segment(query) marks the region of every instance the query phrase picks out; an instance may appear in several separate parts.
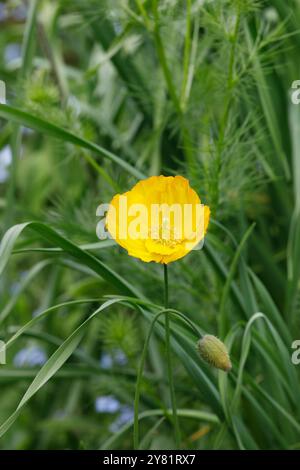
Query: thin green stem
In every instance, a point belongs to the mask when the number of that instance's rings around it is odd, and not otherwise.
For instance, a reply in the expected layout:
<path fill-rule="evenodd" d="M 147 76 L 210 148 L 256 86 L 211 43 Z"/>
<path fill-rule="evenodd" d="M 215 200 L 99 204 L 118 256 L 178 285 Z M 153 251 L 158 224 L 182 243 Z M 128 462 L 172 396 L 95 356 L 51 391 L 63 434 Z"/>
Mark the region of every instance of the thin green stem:
<path fill-rule="evenodd" d="M 180 104 L 173 81 L 171 73 L 168 66 L 165 52 L 162 40 L 160 35 L 157 15 L 155 15 L 155 20 L 154 36 L 158 57 L 161 64 L 163 73 L 166 83 L 168 87 L 168 91 L 172 100 L 177 113 L 180 117 L 182 114 Z"/>
<path fill-rule="evenodd" d="M 191 42 L 191 0 L 186 0 L 186 23 L 185 44 L 184 51 L 183 72 L 183 76 L 181 92 L 181 109 L 184 109 L 184 105 L 186 89 L 188 81 L 189 69 Z"/>
<path fill-rule="evenodd" d="M 170 69 L 168 64 L 165 50 L 164 46 L 163 41 L 160 34 L 159 19 L 158 4 L 157 0 L 153 0 L 152 6 L 153 6 L 154 23 L 154 27 L 153 31 L 156 48 L 157 53 L 159 61 L 161 65 L 164 78 L 167 85 L 167 89 L 179 119 L 182 125 L 182 134 L 181 136 L 184 149 L 186 156 L 191 168 L 193 167 L 194 159 L 193 152 L 191 146 L 191 140 L 189 130 L 186 126 L 184 120 L 184 114 L 181 105 L 180 98 L 177 94 L 177 92 Z M 188 43 L 188 50 L 185 54 L 189 53 L 190 46 Z"/>
<path fill-rule="evenodd" d="M 177 450 L 180 446 L 180 432 L 178 419 L 175 393 L 173 377 L 172 368 L 172 360 L 170 344 L 170 322 L 169 315 L 170 314 L 166 313 L 165 318 L 165 336 L 166 346 L 167 366 L 169 385 L 170 391 L 171 405 L 173 416 L 173 421 L 175 433 L 175 441 Z M 165 302 L 165 307 L 166 311 L 169 307 L 168 290 L 168 271 L 167 266 L 168 265 L 164 264 L 164 282 L 165 290 L 164 288 Z"/>
<path fill-rule="evenodd" d="M 145 8 L 142 1 L 140 0 L 136 0 L 136 3 L 141 14 L 144 20 L 145 24 L 148 29 L 150 29 L 150 22 Z"/>
<path fill-rule="evenodd" d="M 149 344 L 154 327 L 160 316 L 165 315 L 166 317 L 170 314 L 180 318 L 189 326 L 196 336 L 197 337 L 201 336 L 199 332 L 193 323 L 180 312 L 176 310 L 167 308 L 161 311 L 156 314 L 153 319 L 150 326 L 144 345 L 138 370 L 137 377 L 135 393 L 134 406 L 134 426 L 133 433 L 134 449 L 139 449 L 139 403 L 143 373 Z"/>
<path fill-rule="evenodd" d="M 4 229 L 7 229 L 11 224 L 14 218 L 16 198 L 16 185 L 18 162 L 20 158 L 22 133 L 20 125 L 14 125 L 12 130 L 11 137 L 12 161 L 9 182 L 7 192 L 7 210 L 5 216 Z M 22 65 L 19 73 L 18 80 L 19 85 L 23 83 L 23 81 L 27 79 L 30 72 L 35 44 L 35 30 L 38 4 L 37 0 L 31 0 L 26 25 L 22 47 Z"/>
<path fill-rule="evenodd" d="M 236 55 L 236 51 L 239 32 L 241 17 L 241 8 L 239 3 L 237 13 L 233 34 L 231 41 L 232 45 L 230 52 L 227 81 L 226 89 L 225 106 L 221 122 L 218 142 L 217 147 L 217 172 L 215 186 L 215 195 L 213 203 L 214 210 L 217 206 L 219 198 L 219 181 L 221 170 L 221 160 L 226 134 L 232 101 L 232 92 L 234 84 L 234 70 Z"/>
<path fill-rule="evenodd" d="M 164 266 L 164 305 L 165 309 L 168 309 L 169 307 L 169 297 L 168 280 L 168 271 L 167 266 L 166 264 L 162 265 Z"/>

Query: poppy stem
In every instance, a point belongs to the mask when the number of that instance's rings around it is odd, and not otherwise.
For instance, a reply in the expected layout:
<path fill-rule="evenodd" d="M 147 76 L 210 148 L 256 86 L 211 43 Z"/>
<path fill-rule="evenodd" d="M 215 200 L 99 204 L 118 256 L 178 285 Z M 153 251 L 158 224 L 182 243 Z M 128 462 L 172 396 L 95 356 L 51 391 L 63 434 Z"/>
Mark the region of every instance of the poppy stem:
<path fill-rule="evenodd" d="M 168 268 L 166 264 L 163 264 L 164 268 L 164 308 L 167 309 L 169 308 L 169 297 L 168 280 Z"/>
<path fill-rule="evenodd" d="M 169 313 L 170 312 L 166 311 L 165 318 L 165 334 L 166 348 L 167 364 L 168 378 L 170 390 L 171 405 L 173 417 L 173 421 L 175 433 L 175 440 L 177 449 L 180 448 L 180 432 L 178 419 L 175 393 L 173 377 L 172 368 L 172 362 L 170 346 L 170 324 Z M 167 266 L 168 265 L 164 264 L 164 306 L 167 311 L 169 306 L 169 302 L 168 275 L 168 271 Z"/>

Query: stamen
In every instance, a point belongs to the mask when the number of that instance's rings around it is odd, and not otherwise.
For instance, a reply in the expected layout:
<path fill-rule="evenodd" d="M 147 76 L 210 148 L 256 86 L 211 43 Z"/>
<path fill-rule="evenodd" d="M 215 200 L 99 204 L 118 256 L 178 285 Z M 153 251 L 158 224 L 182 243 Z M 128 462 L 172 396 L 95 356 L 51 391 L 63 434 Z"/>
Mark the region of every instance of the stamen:
<path fill-rule="evenodd" d="M 168 218 L 164 218 L 162 224 L 158 227 L 151 227 L 149 231 L 149 236 L 155 243 L 172 248 L 181 243 L 182 239 L 180 238 L 178 230 L 170 226 Z"/>

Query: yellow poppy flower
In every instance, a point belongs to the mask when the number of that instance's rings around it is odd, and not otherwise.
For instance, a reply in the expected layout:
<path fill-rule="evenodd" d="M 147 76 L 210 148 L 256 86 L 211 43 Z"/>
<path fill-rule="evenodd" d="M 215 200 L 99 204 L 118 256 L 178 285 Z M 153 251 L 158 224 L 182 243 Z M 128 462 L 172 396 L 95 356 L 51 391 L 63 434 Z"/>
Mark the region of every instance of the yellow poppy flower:
<path fill-rule="evenodd" d="M 181 176 L 167 177 L 161 175 L 148 178 L 139 182 L 129 191 L 122 195 L 118 194 L 111 201 L 106 218 L 106 226 L 111 236 L 120 245 L 127 250 L 128 254 L 147 262 L 153 261 L 166 264 L 181 258 L 197 247 L 204 237 L 209 223 L 210 211 L 209 207 L 202 204 L 197 194 L 190 186 L 188 180 Z"/>

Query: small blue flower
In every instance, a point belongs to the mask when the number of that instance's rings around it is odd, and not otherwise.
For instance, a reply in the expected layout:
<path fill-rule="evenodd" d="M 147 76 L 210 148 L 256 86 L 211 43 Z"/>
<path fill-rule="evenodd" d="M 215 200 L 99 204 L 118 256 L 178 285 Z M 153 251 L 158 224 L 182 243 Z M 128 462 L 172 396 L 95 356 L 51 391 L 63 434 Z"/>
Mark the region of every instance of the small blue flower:
<path fill-rule="evenodd" d="M 114 360 L 117 365 L 121 366 L 126 365 L 128 361 L 126 356 L 122 350 L 116 350 L 114 354 Z"/>
<path fill-rule="evenodd" d="M 16 20 L 20 21 L 24 21 L 26 19 L 27 13 L 27 9 L 26 5 L 19 4 L 16 8 L 15 8 L 13 12 L 13 16 Z"/>
<path fill-rule="evenodd" d="M 119 415 L 115 421 L 110 425 L 110 431 L 114 433 L 119 431 L 120 427 L 121 427 L 130 422 L 133 421 L 134 417 L 134 412 L 133 408 L 127 405 L 121 406 L 121 410 Z"/>
<path fill-rule="evenodd" d="M 6 19 L 5 4 L 4 6 L 3 2 L 0 2 L 0 22 Z"/>
<path fill-rule="evenodd" d="M 101 413 L 115 413 L 120 410 L 121 405 L 120 403 L 115 397 L 111 396 L 100 396 L 102 397 L 97 397 L 95 401 L 95 406 L 96 412 Z"/>
<path fill-rule="evenodd" d="M 10 166 L 12 159 L 12 152 L 10 146 L 6 146 L 1 150 L 0 151 L 0 183 L 2 183 L 6 181 L 9 175 L 8 169 L 6 169 Z"/>
<path fill-rule="evenodd" d="M 24 126 L 22 126 L 21 129 L 22 135 L 25 136 L 29 136 L 33 134 L 34 134 L 34 130 Z"/>
<path fill-rule="evenodd" d="M 39 366 L 43 365 L 47 360 L 47 356 L 44 350 L 36 346 L 30 346 L 30 347 L 22 349 L 15 355 L 13 362 L 15 366 L 19 367 L 30 366 L 30 367 Z"/>
<path fill-rule="evenodd" d="M 21 287 L 21 283 L 18 281 L 16 281 L 12 283 L 10 287 L 10 291 L 11 295 L 16 295 Z M 25 270 L 20 273 L 20 281 L 24 280 L 29 271 Z"/>
<path fill-rule="evenodd" d="M 27 13 L 27 9 L 26 5 L 19 5 L 10 12 L 11 11 L 8 11 L 4 3 L 0 1 L 0 22 L 7 20 L 10 16 L 18 21 L 23 21 L 26 19 Z"/>
<path fill-rule="evenodd" d="M 113 359 L 111 355 L 107 353 L 105 353 L 101 356 L 100 361 L 100 366 L 104 369 L 110 369 L 113 365 Z"/>
<path fill-rule="evenodd" d="M 10 293 L 13 297 L 13 295 L 17 294 L 18 291 L 20 287 L 20 283 L 18 282 L 13 282 L 10 286 L 9 291 L 10 289 Z"/>
<path fill-rule="evenodd" d="M 21 58 L 21 45 L 17 43 L 11 43 L 7 45 L 4 52 L 4 58 L 6 63 L 9 63 L 16 60 Z"/>
<path fill-rule="evenodd" d="M 122 350 L 118 349 L 115 349 L 111 354 L 107 353 L 102 354 L 101 358 L 100 359 L 100 366 L 105 369 L 109 369 L 113 367 L 113 365 L 122 366 L 126 365 L 128 361 L 126 356 Z"/>

